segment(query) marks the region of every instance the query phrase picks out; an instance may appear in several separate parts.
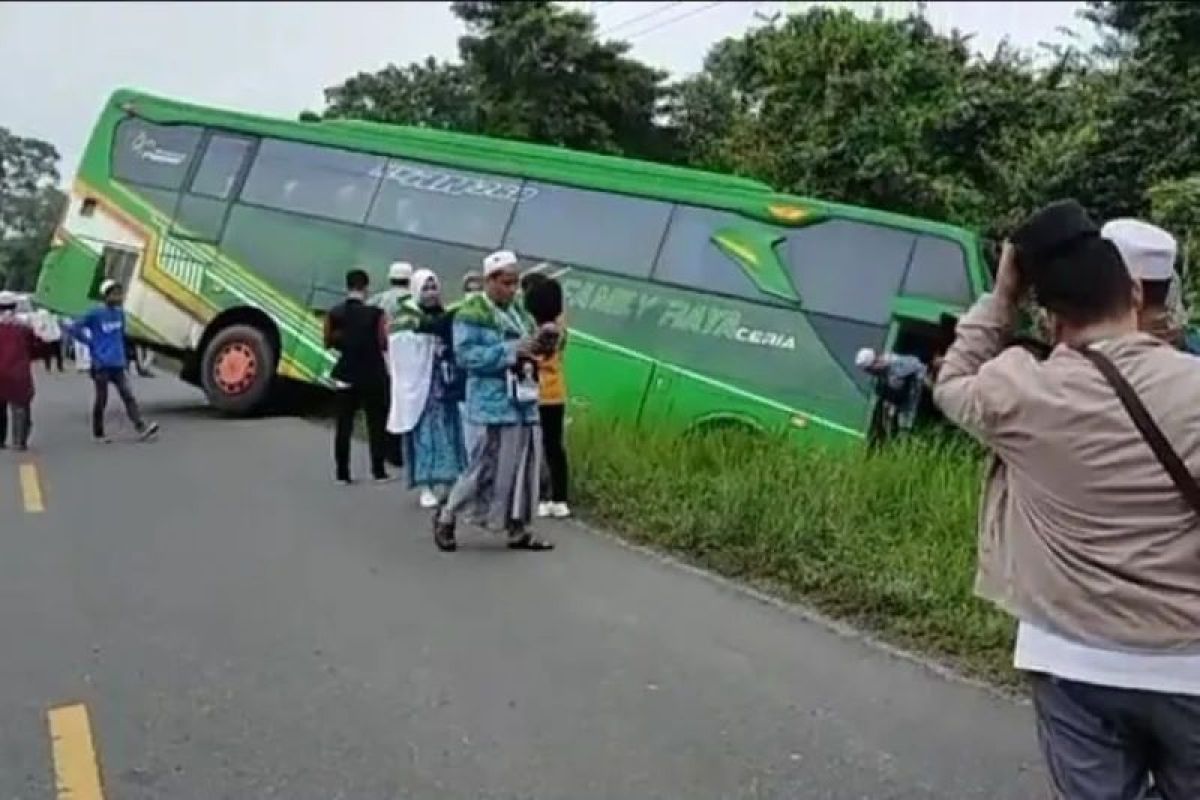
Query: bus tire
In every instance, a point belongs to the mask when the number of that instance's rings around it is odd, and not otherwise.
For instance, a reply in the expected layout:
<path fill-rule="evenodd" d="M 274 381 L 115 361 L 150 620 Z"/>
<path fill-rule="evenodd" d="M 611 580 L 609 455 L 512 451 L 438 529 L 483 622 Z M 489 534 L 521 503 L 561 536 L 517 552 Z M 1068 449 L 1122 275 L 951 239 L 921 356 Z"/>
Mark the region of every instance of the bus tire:
<path fill-rule="evenodd" d="M 259 328 L 244 324 L 234 324 L 220 330 L 208 341 L 201 358 L 200 371 L 201 387 L 213 407 L 222 412 L 235 415 L 248 415 L 261 408 L 266 401 L 272 386 L 277 356 L 269 339 Z"/>

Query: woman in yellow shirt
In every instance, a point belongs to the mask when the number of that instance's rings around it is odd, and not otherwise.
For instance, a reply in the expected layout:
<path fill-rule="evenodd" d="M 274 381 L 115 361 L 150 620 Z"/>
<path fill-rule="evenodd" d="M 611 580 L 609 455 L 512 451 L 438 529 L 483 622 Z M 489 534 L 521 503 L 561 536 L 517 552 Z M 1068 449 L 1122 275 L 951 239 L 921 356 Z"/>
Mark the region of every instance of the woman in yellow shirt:
<path fill-rule="evenodd" d="M 538 508 L 539 517 L 569 518 L 571 512 L 567 502 L 569 469 L 564 440 L 565 414 L 567 394 L 563 363 L 563 358 L 567 335 L 564 319 L 562 291 L 557 281 L 544 275 L 544 266 L 539 271 L 528 273 L 523 281 L 523 290 L 527 309 L 539 325 L 539 337 L 551 343 L 548 349 L 537 353 L 539 392 L 539 413 L 542 432 L 543 449 L 548 476 L 548 487 Z"/>

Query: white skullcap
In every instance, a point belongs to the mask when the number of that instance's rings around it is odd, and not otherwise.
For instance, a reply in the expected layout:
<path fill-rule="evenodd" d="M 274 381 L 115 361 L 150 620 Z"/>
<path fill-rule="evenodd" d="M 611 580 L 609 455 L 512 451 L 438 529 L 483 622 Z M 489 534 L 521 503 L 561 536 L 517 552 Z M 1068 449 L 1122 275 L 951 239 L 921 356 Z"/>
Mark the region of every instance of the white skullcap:
<path fill-rule="evenodd" d="M 486 278 L 499 271 L 510 269 L 516 269 L 518 265 L 518 261 L 517 257 L 513 252 L 504 250 L 494 252 L 483 259 L 483 270 Z"/>
<path fill-rule="evenodd" d="M 865 368 L 872 365 L 876 359 L 876 354 L 874 350 L 870 348 L 862 348 L 857 353 L 855 357 L 855 363 L 858 368 Z"/>
<path fill-rule="evenodd" d="M 18 298 L 13 292 L 7 291 L 0 291 L 0 307 L 15 307 L 18 302 Z"/>
<path fill-rule="evenodd" d="M 116 287 L 118 285 L 117 281 L 110 279 L 106 279 L 101 283 L 99 288 L 101 296 L 107 295 L 109 291 Z"/>
<path fill-rule="evenodd" d="M 389 268 L 388 277 L 390 281 L 411 279 L 414 269 L 409 262 L 398 261 L 391 264 Z"/>
<path fill-rule="evenodd" d="M 1110 241 L 1116 246 L 1132 276 L 1138 280 L 1165 281 L 1175 277 L 1174 267 L 1177 251 L 1176 239 L 1165 230 L 1149 223 L 1131 218 L 1109 220 L 1101 229 L 1101 236 Z"/>

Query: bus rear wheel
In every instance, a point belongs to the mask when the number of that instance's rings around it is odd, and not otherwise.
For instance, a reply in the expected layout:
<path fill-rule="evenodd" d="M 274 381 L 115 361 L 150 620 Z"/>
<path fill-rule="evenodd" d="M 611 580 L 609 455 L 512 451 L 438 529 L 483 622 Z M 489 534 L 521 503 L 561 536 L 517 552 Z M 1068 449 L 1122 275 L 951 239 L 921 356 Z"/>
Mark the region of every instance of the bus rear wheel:
<path fill-rule="evenodd" d="M 256 327 L 238 324 L 227 327 L 217 332 L 208 343 L 202 355 L 200 372 L 201 386 L 211 404 L 222 412 L 239 415 L 247 415 L 259 409 L 266 401 L 272 385 L 276 354 L 266 335 Z"/>

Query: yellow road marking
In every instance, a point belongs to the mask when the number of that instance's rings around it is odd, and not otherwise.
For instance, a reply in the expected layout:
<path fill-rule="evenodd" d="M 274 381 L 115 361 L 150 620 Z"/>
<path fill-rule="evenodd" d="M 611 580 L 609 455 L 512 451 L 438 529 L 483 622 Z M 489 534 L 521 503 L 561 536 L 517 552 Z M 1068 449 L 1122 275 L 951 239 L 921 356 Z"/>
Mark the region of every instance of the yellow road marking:
<path fill-rule="evenodd" d="M 20 467 L 20 480 L 22 496 L 26 513 L 41 513 L 45 510 L 40 479 L 36 465 L 32 463 L 22 463 Z"/>
<path fill-rule="evenodd" d="M 57 796 L 58 800 L 104 800 L 87 708 L 82 703 L 50 709 L 48 718 L 51 737 Z"/>

